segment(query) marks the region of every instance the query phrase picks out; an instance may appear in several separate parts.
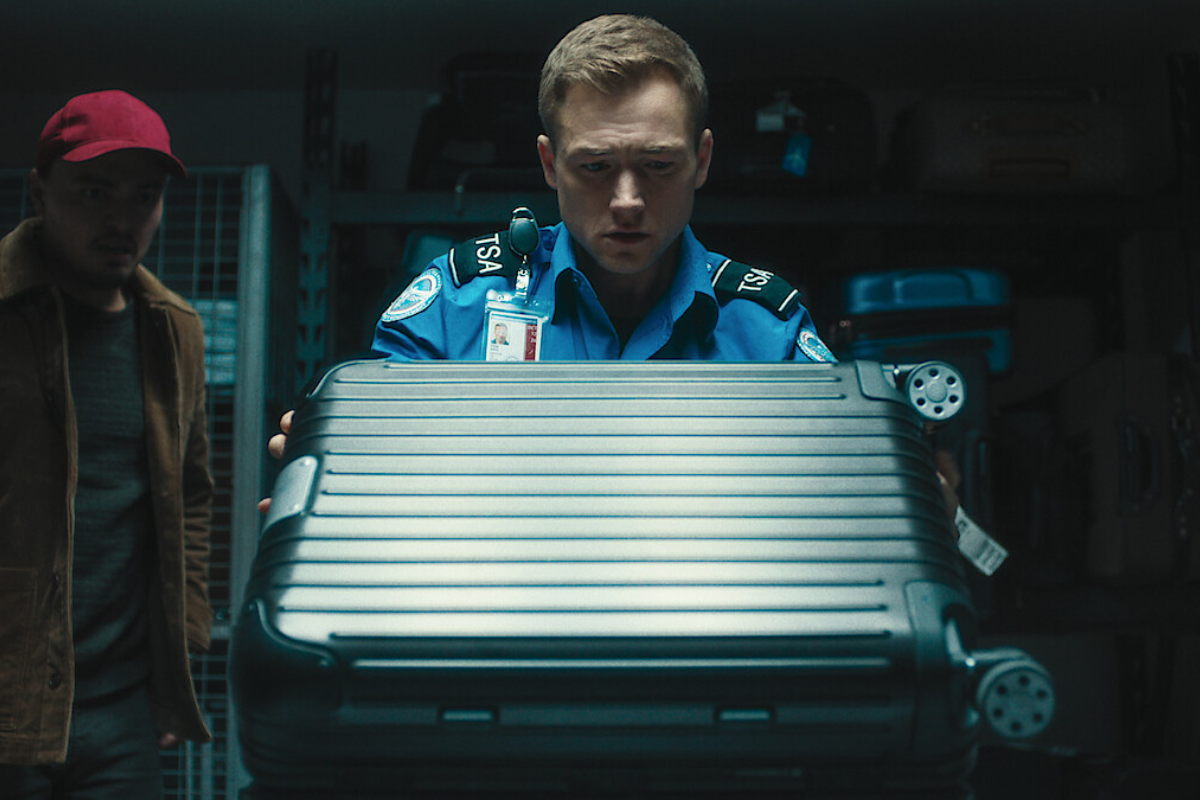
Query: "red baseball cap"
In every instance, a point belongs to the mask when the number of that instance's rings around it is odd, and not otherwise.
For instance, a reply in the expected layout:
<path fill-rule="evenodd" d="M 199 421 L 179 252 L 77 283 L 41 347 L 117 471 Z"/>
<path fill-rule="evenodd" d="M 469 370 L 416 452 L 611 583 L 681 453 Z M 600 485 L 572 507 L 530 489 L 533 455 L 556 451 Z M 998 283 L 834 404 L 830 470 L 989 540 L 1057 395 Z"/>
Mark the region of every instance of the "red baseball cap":
<path fill-rule="evenodd" d="M 106 90 L 73 97 L 49 119 L 39 141 L 36 164 L 40 169 L 59 158 L 71 162 L 87 161 L 118 150 L 141 149 L 153 151 L 164 156 L 168 171 L 181 177 L 187 174 L 182 162 L 171 153 L 169 133 L 161 117 L 144 102 L 121 90 Z"/>

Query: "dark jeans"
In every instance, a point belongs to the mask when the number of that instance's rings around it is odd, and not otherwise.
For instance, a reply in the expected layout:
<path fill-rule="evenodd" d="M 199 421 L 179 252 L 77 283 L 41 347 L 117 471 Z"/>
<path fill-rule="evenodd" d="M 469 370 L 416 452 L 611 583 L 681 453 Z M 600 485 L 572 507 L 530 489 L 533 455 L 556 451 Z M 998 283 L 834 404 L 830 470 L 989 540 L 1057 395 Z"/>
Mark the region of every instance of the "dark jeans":
<path fill-rule="evenodd" d="M 66 763 L 29 767 L 0 764 L 0 798 L 39 800 L 160 800 L 163 796 L 163 784 L 157 737 L 145 685 L 138 686 L 94 702 L 77 703 L 73 710 Z"/>

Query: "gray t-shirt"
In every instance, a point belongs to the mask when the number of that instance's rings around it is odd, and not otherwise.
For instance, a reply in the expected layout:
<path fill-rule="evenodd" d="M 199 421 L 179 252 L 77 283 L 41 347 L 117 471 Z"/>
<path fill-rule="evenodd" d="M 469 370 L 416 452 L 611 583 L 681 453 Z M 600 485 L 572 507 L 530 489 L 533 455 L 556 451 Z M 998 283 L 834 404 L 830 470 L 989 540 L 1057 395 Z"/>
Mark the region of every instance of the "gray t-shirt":
<path fill-rule="evenodd" d="M 76 700 L 97 698 L 132 686 L 147 678 L 146 619 L 149 570 L 154 563 L 144 418 L 144 406 L 135 309 L 132 301 L 122 312 L 104 312 L 64 298 L 67 317 L 69 372 L 77 421 L 79 448 L 73 564 L 73 628 L 76 665 Z"/>

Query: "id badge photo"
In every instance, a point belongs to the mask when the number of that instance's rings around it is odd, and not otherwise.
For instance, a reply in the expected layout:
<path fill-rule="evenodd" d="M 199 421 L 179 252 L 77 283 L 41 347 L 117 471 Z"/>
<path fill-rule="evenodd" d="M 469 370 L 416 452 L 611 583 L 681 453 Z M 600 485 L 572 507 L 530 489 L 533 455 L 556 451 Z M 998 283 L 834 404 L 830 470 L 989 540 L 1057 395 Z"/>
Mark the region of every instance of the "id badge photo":
<path fill-rule="evenodd" d="M 546 317 L 537 310 L 536 303 L 518 304 L 501 295 L 488 300 L 486 308 L 483 345 L 485 361 L 514 362 L 539 360 L 543 326 Z"/>

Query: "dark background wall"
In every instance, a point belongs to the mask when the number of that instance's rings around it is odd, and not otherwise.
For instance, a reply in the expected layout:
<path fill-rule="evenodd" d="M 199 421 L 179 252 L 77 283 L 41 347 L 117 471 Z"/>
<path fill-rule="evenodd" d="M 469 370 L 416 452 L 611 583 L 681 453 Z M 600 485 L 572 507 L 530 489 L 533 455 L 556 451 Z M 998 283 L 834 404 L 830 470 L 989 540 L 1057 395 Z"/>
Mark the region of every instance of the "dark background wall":
<path fill-rule="evenodd" d="M 416 123 L 448 58 L 463 52 L 546 52 L 573 24 L 603 11 L 636 11 L 658 17 L 689 39 L 714 81 L 776 74 L 834 76 L 869 90 L 876 105 L 881 139 L 889 133 L 891 117 L 920 91 L 952 83 L 1095 85 L 1126 98 L 1140 110 L 1133 117 L 1152 141 L 1163 133 L 1164 54 L 1200 47 L 1200 4 L 1185 0 L 974 0 L 807 0 L 654 0 L 607 5 L 579 0 L 518 4 L 476 0 L 349 0 L 341 3 L 316 0 L 112 0 L 100 3 L 41 0 L 35 3 L 5 3 L 4 42 L 0 57 L 0 166 L 26 166 L 40 125 L 70 94 L 118 86 L 143 96 L 165 115 L 183 158 L 190 163 L 269 161 L 292 193 L 299 191 L 305 52 L 314 46 L 338 52 L 338 139 L 369 143 L 371 188 L 401 188 Z"/>

